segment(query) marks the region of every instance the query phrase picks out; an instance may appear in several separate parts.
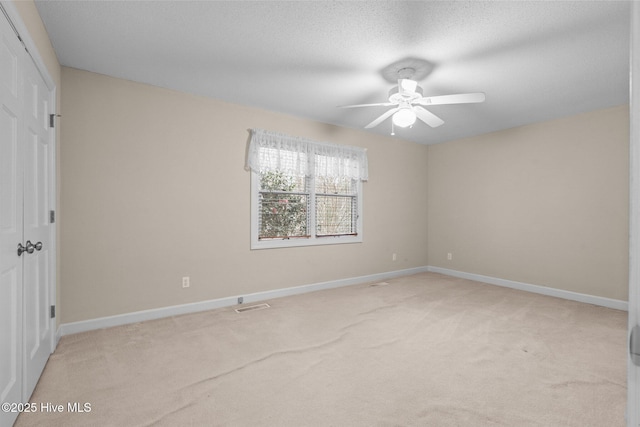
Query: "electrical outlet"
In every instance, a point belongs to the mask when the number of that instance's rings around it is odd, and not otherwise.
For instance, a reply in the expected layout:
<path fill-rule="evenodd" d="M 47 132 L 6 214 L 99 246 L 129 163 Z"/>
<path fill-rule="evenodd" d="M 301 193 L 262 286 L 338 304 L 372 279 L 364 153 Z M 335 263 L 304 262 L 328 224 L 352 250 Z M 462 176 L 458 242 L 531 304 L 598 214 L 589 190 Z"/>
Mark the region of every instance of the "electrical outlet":
<path fill-rule="evenodd" d="M 392 261 L 396 261 L 397 259 L 397 255 L 398 254 L 394 253 L 392 255 Z"/>
<path fill-rule="evenodd" d="M 452 257 L 452 253 L 448 253 L 447 256 L 447 260 L 452 260 L 453 256 Z"/>
<path fill-rule="evenodd" d="M 182 288 L 186 288 L 190 287 L 190 278 L 187 276 L 182 278 Z"/>

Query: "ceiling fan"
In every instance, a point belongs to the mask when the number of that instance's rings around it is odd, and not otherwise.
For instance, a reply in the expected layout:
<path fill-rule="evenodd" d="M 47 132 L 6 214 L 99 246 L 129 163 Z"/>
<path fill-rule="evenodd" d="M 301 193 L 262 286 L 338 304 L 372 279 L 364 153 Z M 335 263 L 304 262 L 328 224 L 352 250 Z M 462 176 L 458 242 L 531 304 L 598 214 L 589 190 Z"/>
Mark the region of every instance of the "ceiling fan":
<path fill-rule="evenodd" d="M 418 118 L 431 127 L 437 127 L 445 123 L 442 119 L 424 108 L 424 106 L 452 104 L 475 103 L 485 102 L 485 93 L 471 93 L 424 97 L 422 88 L 412 78 L 415 72 L 414 68 L 403 68 L 398 71 L 398 85 L 389 91 L 389 101 L 384 103 L 362 104 L 342 106 L 339 108 L 352 108 L 382 106 L 389 106 L 393 107 L 365 126 L 366 129 L 373 128 L 392 116 L 392 123 L 397 126 L 402 127 L 412 126 Z"/>

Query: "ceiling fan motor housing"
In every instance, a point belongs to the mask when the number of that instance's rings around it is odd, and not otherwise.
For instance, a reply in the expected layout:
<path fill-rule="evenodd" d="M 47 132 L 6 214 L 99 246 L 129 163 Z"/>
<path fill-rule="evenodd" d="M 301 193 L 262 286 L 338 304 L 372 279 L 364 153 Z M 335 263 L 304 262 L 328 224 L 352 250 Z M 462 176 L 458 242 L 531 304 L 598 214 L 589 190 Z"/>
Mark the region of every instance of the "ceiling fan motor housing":
<path fill-rule="evenodd" d="M 395 85 L 389 92 L 389 102 L 400 105 L 410 104 L 416 100 L 423 97 L 423 91 L 421 87 L 417 86 L 414 92 L 400 92 L 399 87 Z"/>

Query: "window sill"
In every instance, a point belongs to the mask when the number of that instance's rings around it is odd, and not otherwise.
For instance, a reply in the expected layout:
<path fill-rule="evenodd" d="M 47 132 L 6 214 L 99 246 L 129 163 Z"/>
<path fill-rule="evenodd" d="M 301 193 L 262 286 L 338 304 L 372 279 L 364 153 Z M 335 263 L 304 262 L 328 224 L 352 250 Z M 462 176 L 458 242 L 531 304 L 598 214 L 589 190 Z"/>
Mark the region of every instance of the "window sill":
<path fill-rule="evenodd" d="M 358 243 L 362 243 L 363 240 L 361 235 L 355 236 L 331 236 L 315 238 L 274 239 L 268 240 L 251 241 L 251 250 L 282 248 L 294 247 L 315 246 Z"/>

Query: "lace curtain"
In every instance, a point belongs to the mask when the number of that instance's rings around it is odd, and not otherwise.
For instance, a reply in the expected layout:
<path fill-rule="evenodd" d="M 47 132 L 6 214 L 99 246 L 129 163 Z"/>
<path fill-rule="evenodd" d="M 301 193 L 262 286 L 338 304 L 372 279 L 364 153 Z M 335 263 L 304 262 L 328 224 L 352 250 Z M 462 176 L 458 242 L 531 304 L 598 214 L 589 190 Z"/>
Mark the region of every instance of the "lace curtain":
<path fill-rule="evenodd" d="M 293 175 L 310 175 L 331 177 L 344 176 L 365 181 L 368 179 L 368 166 L 366 150 L 362 148 L 314 141 L 259 129 L 252 129 L 247 155 L 246 168 L 258 172 L 262 172 L 278 170 Z"/>

